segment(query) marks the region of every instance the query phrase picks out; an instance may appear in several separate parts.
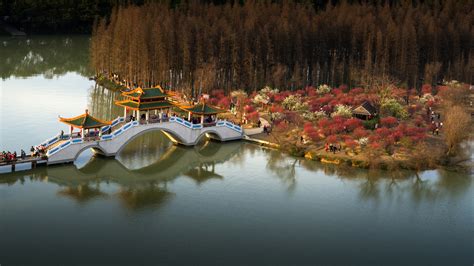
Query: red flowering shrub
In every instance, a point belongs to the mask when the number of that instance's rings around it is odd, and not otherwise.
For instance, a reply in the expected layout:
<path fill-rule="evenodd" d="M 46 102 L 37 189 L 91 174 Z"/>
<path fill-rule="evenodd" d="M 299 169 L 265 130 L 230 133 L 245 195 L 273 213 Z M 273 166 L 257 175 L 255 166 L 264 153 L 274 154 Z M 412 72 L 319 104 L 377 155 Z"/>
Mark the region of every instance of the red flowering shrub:
<path fill-rule="evenodd" d="M 380 119 L 380 124 L 383 126 L 390 128 L 395 127 L 398 123 L 398 119 L 392 116 L 388 116 Z"/>
<path fill-rule="evenodd" d="M 271 100 L 277 103 L 281 103 L 285 98 L 291 94 L 289 91 L 284 91 L 277 93 L 273 95 L 272 94 Z"/>
<path fill-rule="evenodd" d="M 344 94 L 340 96 L 337 100 L 339 104 L 342 104 L 351 106 L 355 105 L 355 101 L 353 96 L 348 96 L 345 94 Z"/>
<path fill-rule="evenodd" d="M 395 144 L 395 138 L 391 135 L 387 136 L 387 137 L 383 139 L 382 144 L 384 148 L 387 148 Z"/>
<path fill-rule="evenodd" d="M 333 144 L 337 142 L 338 140 L 338 139 L 337 135 L 331 135 L 326 138 L 326 142 L 330 143 L 334 143 Z"/>
<path fill-rule="evenodd" d="M 345 118 L 338 116 L 337 116 L 330 120 L 327 126 L 323 128 L 326 135 L 333 134 L 337 134 L 343 132 L 344 132 L 344 126 Z"/>
<path fill-rule="evenodd" d="M 270 112 L 275 113 L 282 113 L 284 112 L 284 108 L 282 106 L 278 105 L 272 105 L 270 109 Z"/>
<path fill-rule="evenodd" d="M 224 91 L 223 89 L 217 89 L 219 90 L 215 90 L 211 91 L 210 96 L 213 98 L 217 98 L 218 101 L 225 96 Z"/>
<path fill-rule="evenodd" d="M 216 98 L 211 98 L 208 100 L 209 104 L 213 105 L 217 105 L 218 103 L 218 99 Z"/>
<path fill-rule="evenodd" d="M 281 95 L 283 94 L 278 93 L 276 94 L 271 97 L 271 101 L 278 103 L 284 102 L 283 101 L 285 98 L 285 96 Z"/>
<path fill-rule="evenodd" d="M 323 106 L 329 104 L 329 103 L 333 98 L 333 96 L 328 94 L 325 95 L 316 99 L 316 102 L 321 106 Z"/>
<path fill-rule="evenodd" d="M 318 131 L 314 128 L 313 124 L 308 122 L 309 123 L 305 123 L 304 127 L 304 131 L 305 135 L 309 137 L 310 139 L 314 141 L 318 141 L 320 139 Z"/>
<path fill-rule="evenodd" d="M 319 120 L 318 123 L 318 127 L 322 129 L 324 129 L 328 127 L 330 123 L 329 119 L 325 118 L 323 118 Z"/>
<path fill-rule="evenodd" d="M 243 101 L 243 105 L 252 105 L 253 103 L 252 102 L 252 98 L 245 98 Z"/>
<path fill-rule="evenodd" d="M 224 97 L 220 99 L 217 104 L 218 106 L 225 109 L 229 109 L 230 107 L 231 101 L 229 97 Z"/>
<path fill-rule="evenodd" d="M 404 135 L 403 131 L 399 130 L 394 130 L 396 131 L 393 131 L 391 135 L 389 136 L 393 138 L 394 142 L 396 142 L 400 141 L 401 138 L 405 136 Z"/>
<path fill-rule="evenodd" d="M 315 88 L 311 86 L 309 86 L 305 88 L 305 91 L 307 96 L 312 97 L 316 95 L 317 94 Z"/>
<path fill-rule="evenodd" d="M 364 89 L 360 88 L 354 88 L 352 89 L 348 92 L 352 95 L 355 95 L 360 94 L 364 92 Z"/>
<path fill-rule="evenodd" d="M 335 106 L 341 103 L 339 101 L 338 99 L 332 99 L 329 103 L 328 105 L 331 106 Z"/>
<path fill-rule="evenodd" d="M 288 125 L 285 121 L 281 120 L 279 121 L 275 121 L 275 129 L 280 132 L 284 132 L 284 131 L 288 130 Z"/>
<path fill-rule="evenodd" d="M 255 110 L 255 108 L 254 107 L 250 105 L 246 105 L 244 108 L 244 112 L 248 114 L 254 112 Z"/>
<path fill-rule="evenodd" d="M 351 119 L 347 119 L 344 123 L 344 127 L 345 126 L 347 130 L 352 131 L 359 127 L 362 127 L 362 121 L 356 118 L 349 118 Z"/>
<path fill-rule="evenodd" d="M 366 137 L 369 135 L 369 132 L 362 127 L 359 127 L 355 129 L 353 133 L 354 137 L 358 139 Z"/>
<path fill-rule="evenodd" d="M 349 92 L 349 87 L 347 85 L 343 84 L 341 85 L 340 85 L 338 89 L 345 93 Z"/>
<path fill-rule="evenodd" d="M 427 93 L 431 94 L 432 92 L 432 86 L 428 84 L 425 84 L 423 85 L 421 90 L 423 94 L 427 94 Z"/>
<path fill-rule="evenodd" d="M 369 136 L 369 142 L 372 143 L 376 143 L 381 141 L 382 137 L 378 135 L 374 134 L 373 134 Z"/>
<path fill-rule="evenodd" d="M 376 151 L 381 149 L 381 145 L 379 143 L 373 142 L 374 143 L 370 143 L 369 146 L 371 150 L 375 150 Z"/>
<path fill-rule="evenodd" d="M 331 90 L 331 93 L 334 95 L 338 95 L 343 93 L 343 91 L 341 89 L 335 88 Z"/>
<path fill-rule="evenodd" d="M 379 136 L 383 138 L 386 137 L 391 134 L 391 133 L 390 129 L 386 128 L 379 128 L 375 130 L 375 133 Z"/>
<path fill-rule="evenodd" d="M 253 123 L 257 123 L 257 122 L 259 119 L 259 113 L 256 111 L 254 111 L 247 114 L 247 119 Z"/>
<path fill-rule="evenodd" d="M 333 107 L 329 105 L 326 105 L 322 107 L 322 111 L 326 112 L 327 113 L 332 113 L 333 111 Z"/>

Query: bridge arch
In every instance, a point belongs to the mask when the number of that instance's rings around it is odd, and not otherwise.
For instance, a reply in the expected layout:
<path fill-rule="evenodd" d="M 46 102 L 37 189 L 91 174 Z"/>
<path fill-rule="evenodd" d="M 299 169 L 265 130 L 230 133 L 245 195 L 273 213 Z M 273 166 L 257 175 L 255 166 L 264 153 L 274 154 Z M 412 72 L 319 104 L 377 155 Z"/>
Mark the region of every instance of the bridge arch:
<path fill-rule="evenodd" d="M 217 140 L 222 141 L 223 137 L 222 136 L 218 131 L 214 129 L 210 129 L 200 134 L 197 138 L 195 142 L 196 143 L 197 143 L 202 140 L 202 138 L 210 136 L 214 138 L 215 139 L 219 139 Z"/>
<path fill-rule="evenodd" d="M 154 131 L 159 131 L 165 133 L 164 135 L 173 142 L 184 143 L 183 139 L 181 137 L 180 138 L 178 133 L 171 129 L 158 127 L 156 128 L 152 128 L 146 129 L 132 136 L 121 145 L 118 149 L 116 153 L 117 156 L 130 142 L 131 142 L 138 137 L 142 136 L 144 134 Z"/>
<path fill-rule="evenodd" d="M 107 155 L 107 152 L 97 143 L 93 143 L 90 145 L 88 145 L 80 149 L 76 154 L 73 161 L 76 161 L 77 159 L 85 150 L 90 149 L 95 149 L 99 150 L 102 154 Z"/>

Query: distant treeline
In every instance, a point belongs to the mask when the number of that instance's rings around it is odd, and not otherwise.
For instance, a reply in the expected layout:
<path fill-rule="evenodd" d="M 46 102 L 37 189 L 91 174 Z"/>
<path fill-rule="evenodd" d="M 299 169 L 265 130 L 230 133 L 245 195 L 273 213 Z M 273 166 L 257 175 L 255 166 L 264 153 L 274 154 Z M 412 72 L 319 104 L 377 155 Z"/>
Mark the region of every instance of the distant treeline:
<path fill-rule="evenodd" d="M 244 5 L 213 5 L 193 3 L 180 5 L 170 9 L 169 4 L 149 3 L 144 5 L 115 8 L 109 18 L 104 18 L 94 24 L 91 47 L 92 63 L 97 72 L 114 73 L 131 82 L 143 85 L 160 83 L 178 89 L 193 91 L 219 88 L 227 91 L 239 88 L 249 90 L 258 89 L 268 85 L 279 88 L 297 88 L 324 83 L 332 85 L 369 86 L 376 80 L 394 81 L 408 88 L 419 88 L 422 83 L 435 83 L 443 79 L 453 79 L 473 83 L 474 55 L 472 50 L 474 39 L 474 11 L 470 0 L 447 0 L 414 5 L 408 2 L 389 5 L 349 3 L 345 2 L 318 10 L 309 4 L 286 1 L 275 3 L 264 1 L 246 1 Z"/>
<path fill-rule="evenodd" d="M 0 20 L 5 19 L 9 23 L 27 33 L 43 33 L 47 34 L 54 33 L 90 33 L 91 31 L 93 22 L 96 16 L 102 17 L 109 16 L 113 8 L 117 6 L 136 5 L 141 5 L 145 3 L 156 2 L 166 3 L 171 9 L 190 0 L 0 0 Z M 231 3 L 243 3 L 243 0 L 197 0 L 197 2 L 204 3 L 220 4 Z M 315 7 L 323 7 L 328 0 L 312 0 Z M 0 34 L 3 32 L 0 27 Z"/>
<path fill-rule="evenodd" d="M 0 13 L 1 19 L 5 19 L 9 23 L 20 29 L 29 33 L 91 33 L 92 24 L 96 16 L 108 16 L 114 6 L 130 4 L 143 4 L 144 0 L 0 0 Z"/>
<path fill-rule="evenodd" d="M 0 0 L 0 20 L 4 19 L 9 23 L 23 31 L 30 33 L 90 33 L 94 19 L 98 16 L 100 17 L 109 16 L 113 8 L 118 6 L 137 5 L 155 2 L 163 3 L 171 8 L 175 8 L 193 1 L 202 4 L 213 4 L 217 5 L 228 4 L 242 4 L 247 0 Z M 293 1 L 310 3 L 314 8 L 319 9 L 324 8 L 328 2 L 335 4 L 341 0 L 295 0 Z M 373 0 L 372 3 L 383 2 L 394 4 L 405 0 Z M 350 3 L 362 1 L 360 0 L 344 0 Z M 427 2 L 434 2 L 439 0 L 424 1 Z M 282 0 L 272 0 L 279 3 Z M 3 32 L 0 27 L 0 34 Z"/>

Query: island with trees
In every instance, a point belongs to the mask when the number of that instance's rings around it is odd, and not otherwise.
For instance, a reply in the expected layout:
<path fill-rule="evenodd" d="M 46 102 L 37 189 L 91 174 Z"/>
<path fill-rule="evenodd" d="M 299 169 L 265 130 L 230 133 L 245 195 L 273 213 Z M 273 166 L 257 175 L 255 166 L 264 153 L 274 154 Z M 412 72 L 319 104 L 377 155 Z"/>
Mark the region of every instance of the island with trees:
<path fill-rule="evenodd" d="M 468 1 L 449 1 L 384 1 L 375 4 L 352 1 L 338 1 L 319 7 L 304 1 L 256 1 L 228 2 L 216 4 L 190 1 L 171 6 L 169 2 L 148 2 L 142 5 L 122 6 L 115 7 L 110 15 L 94 20 L 91 43 L 91 63 L 96 72 L 98 82 L 107 87 L 119 90 L 160 85 L 191 101 L 206 93 L 211 104 L 230 110 L 224 117 L 249 126 L 263 126 L 266 132 L 255 137 L 274 144 L 291 154 L 325 162 L 363 167 L 426 169 L 446 165 L 458 165 L 470 160 L 470 152 L 466 140 L 472 137 L 473 90 L 472 83 L 474 68 L 472 9 L 465 8 Z"/>

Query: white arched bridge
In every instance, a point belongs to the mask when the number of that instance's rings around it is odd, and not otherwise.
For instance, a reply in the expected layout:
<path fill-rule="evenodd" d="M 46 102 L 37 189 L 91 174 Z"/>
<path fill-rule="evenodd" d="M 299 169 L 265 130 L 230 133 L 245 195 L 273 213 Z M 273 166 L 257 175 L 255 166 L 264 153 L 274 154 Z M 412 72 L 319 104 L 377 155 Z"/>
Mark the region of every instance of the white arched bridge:
<path fill-rule="evenodd" d="M 125 123 L 124 117 L 119 117 L 114 120 L 110 126 L 102 127 L 100 136 L 90 138 L 71 138 L 67 136 L 62 137 L 58 135 L 40 144 L 47 149 L 47 165 L 72 162 L 85 150 L 91 148 L 96 152 L 108 156 L 114 156 L 120 152 L 127 144 L 135 138 L 149 131 L 161 131 L 175 143 L 187 146 L 191 146 L 195 145 L 203 138 L 209 138 L 216 139 L 220 141 L 229 141 L 242 139 L 244 134 L 241 127 L 230 122 L 221 120 L 211 125 L 195 124 L 178 117 L 170 117 L 166 122 L 160 121 L 152 123 L 150 122 L 141 123 L 138 121 L 132 121 Z"/>

